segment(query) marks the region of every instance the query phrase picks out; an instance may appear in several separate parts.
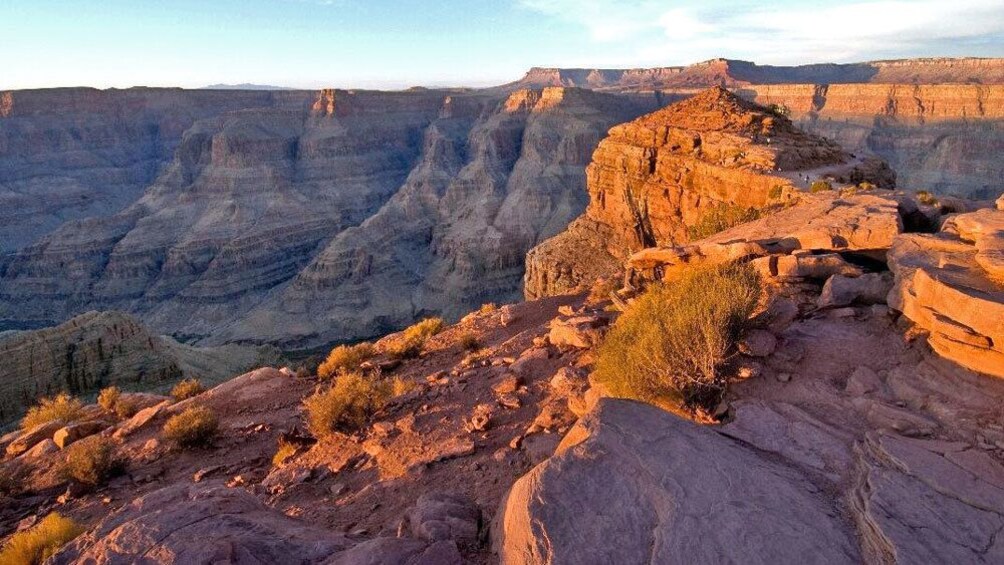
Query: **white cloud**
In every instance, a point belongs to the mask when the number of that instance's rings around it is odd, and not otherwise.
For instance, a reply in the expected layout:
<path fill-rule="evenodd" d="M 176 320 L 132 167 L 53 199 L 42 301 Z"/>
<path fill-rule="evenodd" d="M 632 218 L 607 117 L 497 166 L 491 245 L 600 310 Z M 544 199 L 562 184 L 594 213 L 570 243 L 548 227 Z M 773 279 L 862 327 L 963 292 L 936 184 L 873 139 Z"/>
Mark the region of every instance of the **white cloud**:
<path fill-rule="evenodd" d="M 518 0 L 523 7 L 582 26 L 594 41 L 626 47 L 630 54 L 623 63 L 630 65 L 680 64 L 720 56 L 747 58 L 764 63 L 794 63 L 859 60 L 891 56 L 928 55 L 963 49 L 966 42 L 997 39 L 1004 37 L 1004 0 L 858 0 L 841 4 L 796 2 L 785 5 L 777 2 L 745 3 L 740 0 L 729 4 L 687 1 L 672 3 L 637 0 Z"/>

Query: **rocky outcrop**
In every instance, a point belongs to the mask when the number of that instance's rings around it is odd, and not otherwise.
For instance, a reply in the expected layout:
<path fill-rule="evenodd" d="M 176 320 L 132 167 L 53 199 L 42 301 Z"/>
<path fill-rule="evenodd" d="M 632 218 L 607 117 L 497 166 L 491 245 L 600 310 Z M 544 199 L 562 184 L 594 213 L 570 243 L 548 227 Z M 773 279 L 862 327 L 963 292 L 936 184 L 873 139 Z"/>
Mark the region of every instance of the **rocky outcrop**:
<path fill-rule="evenodd" d="M 830 141 L 803 133 L 784 118 L 717 87 L 616 128 L 600 144 L 586 173 L 590 202 L 584 214 L 564 233 L 536 247 L 528 254 L 524 293 L 530 298 L 565 292 L 591 281 L 601 268 L 623 261 L 630 254 L 645 248 L 678 244 L 687 241 L 687 229 L 719 206 L 759 209 L 799 199 L 799 189 L 807 186 L 806 175 L 814 179 L 825 176 L 854 183 L 866 180 L 888 188 L 895 180 L 885 165 L 855 159 Z M 854 225 L 840 221 L 841 229 Z"/>
<path fill-rule="evenodd" d="M 57 553 L 49 562 L 55 564 L 89 563 L 102 564 L 139 561 L 146 563 L 203 563 L 223 560 L 236 564 L 276 563 L 281 562 L 348 564 L 438 563 L 443 565 L 461 563 L 456 548 L 438 547 L 412 539 L 390 538 L 357 543 L 345 536 L 286 516 L 263 505 L 248 493 L 220 485 L 207 487 L 175 485 L 139 498 L 104 520 L 95 528 Z"/>
<path fill-rule="evenodd" d="M 116 312 L 89 312 L 76 317 L 58 326 L 41 330 L 21 332 L 0 341 L 0 353 L 5 361 L 0 367 L 0 422 L 11 422 L 40 397 L 66 391 L 76 394 L 92 393 L 105 386 L 118 385 L 127 389 L 164 390 L 183 377 L 197 377 L 209 382 L 216 382 L 240 373 L 258 364 L 273 363 L 279 358 L 274 348 L 232 345 L 216 348 L 198 348 L 180 344 L 171 339 L 153 334 L 130 316 Z"/>
<path fill-rule="evenodd" d="M 1004 245 L 1004 211 L 986 209 L 951 217 L 938 234 L 906 234 L 896 239 L 889 253 L 889 265 L 895 276 L 895 285 L 887 298 L 890 306 L 900 311 L 920 328 L 929 333 L 927 340 L 939 354 L 975 371 L 1004 378 L 1004 283 L 1001 256 Z"/>
<path fill-rule="evenodd" d="M 496 526 L 496 547 L 504 564 L 670 563 L 685 560 L 696 564 L 727 561 L 754 563 L 853 563 L 862 560 L 851 533 L 839 517 L 837 507 L 801 473 L 716 432 L 650 406 L 630 401 L 605 399 L 566 436 L 555 455 L 516 482 L 502 506 Z"/>

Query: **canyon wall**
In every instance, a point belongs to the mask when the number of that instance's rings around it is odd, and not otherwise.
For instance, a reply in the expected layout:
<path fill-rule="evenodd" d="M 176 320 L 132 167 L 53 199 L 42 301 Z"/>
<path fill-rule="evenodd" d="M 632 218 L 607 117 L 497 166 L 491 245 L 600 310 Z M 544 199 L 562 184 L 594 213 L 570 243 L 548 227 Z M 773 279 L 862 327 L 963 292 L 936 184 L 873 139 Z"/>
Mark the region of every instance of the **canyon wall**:
<path fill-rule="evenodd" d="M 88 87 L 0 92 L 0 254 L 24 247 L 57 228 L 66 221 L 113 214 L 134 203 L 171 160 L 186 130 L 199 120 L 244 108 L 307 104 L 312 93 L 298 92 L 275 93 L 252 91 L 230 92 L 159 89 L 97 90 Z"/>
<path fill-rule="evenodd" d="M 295 347 L 370 336 L 408 323 L 417 316 L 434 313 L 457 315 L 485 301 L 518 299 L 525 251 L 560 230 L 585 207 L 584 169 L 595 146 L 610 127 L 657 107 L 655 96 L 619 96 L 582 90 L 554 88 L 500 96 L 496 93 L 422 90 L 393 93 L 325 90 L 305 104 L 295 93 L 280 93 L 288 102 L 229 112 L 196 121 L 182 135 L 170 163 L 137 201 L 108 216 L 67 222 L 44 238 L 7 256 L 0 268 L 0 318 L 7 327 L 22 328 L 54 324 L 88 309 L 119 310 L 136 314 L 153 329 L 189 339 L 268 341 Z"/>

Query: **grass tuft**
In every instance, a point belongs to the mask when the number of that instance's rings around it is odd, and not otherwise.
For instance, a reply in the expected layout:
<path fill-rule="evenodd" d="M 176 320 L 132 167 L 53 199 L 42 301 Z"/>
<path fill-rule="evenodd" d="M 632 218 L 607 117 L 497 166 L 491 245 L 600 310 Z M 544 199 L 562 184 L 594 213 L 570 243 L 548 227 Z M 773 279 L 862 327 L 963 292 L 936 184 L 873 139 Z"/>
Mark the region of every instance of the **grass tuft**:
<path fill-rule="evenodd" d="M 59 421 L 68 424 L 80 419 L 83 415 L 83 404 L 80 400 L 65 393 L 61 393 L 54 397 L 41 399 L 39 404 L 29 409 L 21 422 L 21 429 L 29 430 L 39 425 L 55 421 Z"/>
<path fill-rule="evenodd" d="M 373 346 L 369 343 L 366 342 L 350 346 L 340 345 L 332 349 L 324 362 L 318 368 L 318 376 L 326 379 L 335 377 L 342 374 L 358 371 L 362 363 L 370 359 L 375 353 Z"/>
<path fill-rule="evenodd" d="M 207 407 L 201 406 L 188 408 L 179 414 L 172 416 L 164 425 L 163 432 L 164 438 L 181 448 L 191 448 L 206 445 L 211 441 L 218 429 L 218 419 L 215 413 Z"/>
<path fill-rule="evenodd" d="M 205 388 L 198 379 L 190 378 L 178 382 L 172 389 L 170 394 L 175 401 L 178 402 L 194 397 L 204 392 Z"/>
<path fill-rule="evenodd" d="M 358 373 L 350 373 L 339 376 L 328 390 L 320 391 L 304 400 L 308 427 L 315 437 L 320 438 L 328 436 L 337 431 L 350 432 L 363 426 L 371 415 L 383 407 L 393 394 L 393 387 L 386 381 L 366 378 Z"/>
<path fill-rule="evenodd" d="M 71 519 L 64 517 L 57 513 L 51 513 L 30 529 L 14 534 L 0 552 L 0 565 L 37 565 L 56 553 L 60 548 L 84 532 L 84 528 Z"/>

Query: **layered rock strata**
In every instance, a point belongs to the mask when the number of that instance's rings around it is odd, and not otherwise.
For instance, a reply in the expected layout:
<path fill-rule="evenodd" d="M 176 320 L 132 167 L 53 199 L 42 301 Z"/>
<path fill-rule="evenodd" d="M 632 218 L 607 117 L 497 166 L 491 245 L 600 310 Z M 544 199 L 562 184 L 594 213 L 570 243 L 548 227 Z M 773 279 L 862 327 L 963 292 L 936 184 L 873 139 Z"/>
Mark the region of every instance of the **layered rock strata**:
<path fill-rule="evenodd" d="M 698 223 L 705 215 L 722 206 L 759 209 L 771 205 L 780 206 L 800 198 L 799 193 L 810 181 L 825 177 L 848 183 L 867 181 L 889 188 L 896 180 L 883 163 L 856 159 L 825 139 L 803 133 L 784 118 L 717 87 L 689 99 L 612 129 L 596 150 L 586 175 L 590 201 L 585 213 L 563 233 L 528 252 L 524 293 L 529 298 L 567 292 L 595 278 L 640 249 L 678 244 L 687 241 L 687 227 Z"/>
<path fill-rule="evenodd" d="M 937 234 L 906 234 L 896 238 L 889 253 L 889 265 L 895 276 L 895 284 L 888 298 L 890 306 L 901 312 L 920 328 L 928 332 L 927 341 L 939 354 L 975 371 L 1004 378 L 1004 240 L 1004 210 L 984 209 L 976 212 L 951 217 Z"/>

